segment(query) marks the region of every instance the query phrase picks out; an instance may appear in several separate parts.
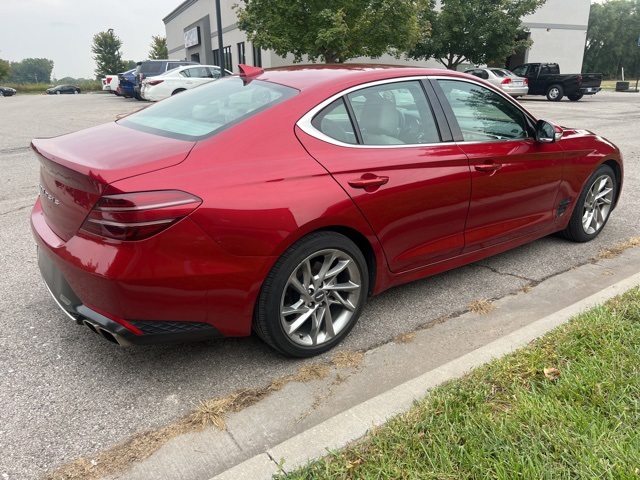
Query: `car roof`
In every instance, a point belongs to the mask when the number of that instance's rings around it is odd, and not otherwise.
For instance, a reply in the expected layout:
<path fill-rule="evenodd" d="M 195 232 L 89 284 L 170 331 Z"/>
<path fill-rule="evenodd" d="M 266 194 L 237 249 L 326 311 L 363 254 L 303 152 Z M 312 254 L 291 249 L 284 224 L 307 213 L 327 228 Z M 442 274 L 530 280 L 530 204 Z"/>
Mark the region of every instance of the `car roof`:
<path fill-rule="evenodd" d="M 345 85 L 355 85 L 368 82 L 402 77 L 435 75 L 467 78 L 467 76 L 461 73 L 443 69 L 367 64 L 318 64 L 316 65 L 298 65 L 290 67 L 280 67 L 266 70 L 253 78 L 281 84 L 302 90 L 318 87 L 328 87 L 341 88 Z"/>

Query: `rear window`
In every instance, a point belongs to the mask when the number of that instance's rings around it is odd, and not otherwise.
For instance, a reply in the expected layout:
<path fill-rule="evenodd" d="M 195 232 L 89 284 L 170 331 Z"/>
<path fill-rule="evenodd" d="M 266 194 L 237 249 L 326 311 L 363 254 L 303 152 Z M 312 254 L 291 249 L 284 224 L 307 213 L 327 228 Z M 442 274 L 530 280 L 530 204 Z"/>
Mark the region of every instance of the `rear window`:
<path fill-rule="evenodd" d="M 211 136 L 275 105 L 295 95 L 299 92 L 292 88 L 268 82 L 254 80 L 246 84 L 240 77 L 226 77 L 168 98 L 117 122 L 124 126 L 154 134 L 192 141 L 196 141 Z"/>
<path fill-rule="evenodd" d="M 164 62 L 143 62 L 137 67 L 136 73 L 144 73 L 144 74 L 161 72 L 165 64 Z"/>

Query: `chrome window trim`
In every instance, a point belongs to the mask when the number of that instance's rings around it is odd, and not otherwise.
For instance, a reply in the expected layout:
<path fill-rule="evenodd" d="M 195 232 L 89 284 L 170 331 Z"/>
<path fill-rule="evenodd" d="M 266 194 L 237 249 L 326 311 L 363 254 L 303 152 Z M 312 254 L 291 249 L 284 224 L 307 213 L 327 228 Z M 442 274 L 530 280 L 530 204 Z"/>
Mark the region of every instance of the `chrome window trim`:
<path fill-rule="evenodd" d="M 381 149 L 410 148 L 457 144 L 473 144 L 498 142 L 532 140 L 531 138 L 517 139 L 499 139 L 483 141 L 456 141 L 412 144 L 374 145 L 365 145 L 345 143 L 328 136 L 314 127 L 311 122 L 316 115 L 326 107 L 336 100 L 353 92 L 366 88 L 393 83 L 399 83 L 408 81 L 441 80 L 450 80 L 468 83 L 487 88 L 485 84 L 473 80 L 478 77 L 465 78 L 443 75 L 430 75 L 424 76 L 397 77 L 365 83 L 345 89 L 323 101 L 300 118 L 296 124 L 302 131 L 317 139 L 336 146 L 358 149 Z M 497 93 L 515 106 L 534 124 L 537 120 L 512 97 L 498 89 L 489 88 L 492 92 Z M 426 94 L 427 103 L 430 103 Z"/>
<path fill-rule="evenodd" d="M 326 135 L 314 127 L 311 122 L 316 115 L 326 107 L 336 100 L 353 92 L 366 88 L 393 83 L 399 83 L 411 81 L 423 81 L 429 77 L 423 76 L 411 76 L 409 77 L 399 77 L 365 83 L 346 89 L 330 97 L 319 104 L 300 118 L 296 124 L 299 128 L 309 135 L 324 142 L 332 144 L 336 146 L 353 148 L 358 149 L 365 149 L 378 148 L 382 149 L 399 148 L 412 148 L 439 145 L 453 144 L 456 142 L 443 142 L 408 144 L 378 145 L 364 145 L 341 142 Z M 428 101 L 426 93 L 424 98 Z"/>

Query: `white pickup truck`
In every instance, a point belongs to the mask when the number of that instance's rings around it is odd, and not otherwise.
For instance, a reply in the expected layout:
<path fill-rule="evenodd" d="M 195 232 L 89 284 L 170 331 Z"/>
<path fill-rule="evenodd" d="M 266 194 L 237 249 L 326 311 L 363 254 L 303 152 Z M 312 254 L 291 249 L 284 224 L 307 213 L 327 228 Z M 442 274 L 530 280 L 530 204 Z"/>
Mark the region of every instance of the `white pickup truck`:
<path fill-rule="evenodd" d="M 117 90 L 119 82 L 118 75 L 106 75 L 102 80 L 102 90 L 109 91 L 114 94 L 118 95 Z"/>

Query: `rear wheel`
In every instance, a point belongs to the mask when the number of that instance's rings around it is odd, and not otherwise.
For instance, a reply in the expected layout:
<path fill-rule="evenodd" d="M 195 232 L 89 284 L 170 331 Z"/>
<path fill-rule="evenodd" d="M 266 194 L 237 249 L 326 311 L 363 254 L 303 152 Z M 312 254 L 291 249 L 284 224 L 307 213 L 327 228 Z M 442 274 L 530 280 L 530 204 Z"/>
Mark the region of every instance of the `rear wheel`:
<path fill-rule="evenodd" d="M 343 340 L 356 323 L 365 303 L 368 290 L 368 269 L 363 254 L 351 240 L 335 232 L 316 232 L 302 239 L 289 248 L 275 264 L 265 281 L 257 302 L 253 325 L 254 330 L 265 342 L 286 355 L 297 357 L 310 357 L 327 351 Z"/>
<path fill-rule="evenodd" d="M 607 222 L 614 204 L 617 193 L 617 185 L 615 175 L 612 169 L 606 165 L 601 165 L 590 177 L 579 197 L 568 225 L 561 233 L 564 237 L 577 242 L 586 242 L 591 240 L 599 234 Z"/>
<path fill-rule="evenodd" d="M 552 85 L 547 91 L 546 96 L 549 101 L 559 101 L 563 98 L 564 94 L 564 90 L 562 86 L 560 85 Z"/>
<path fill-rule="evenodd" d="M 578 101 L 584 96 L 581 94 L 571 94 L 573 95 L 568 95 L 568 99 L 571 101 Z"/>

